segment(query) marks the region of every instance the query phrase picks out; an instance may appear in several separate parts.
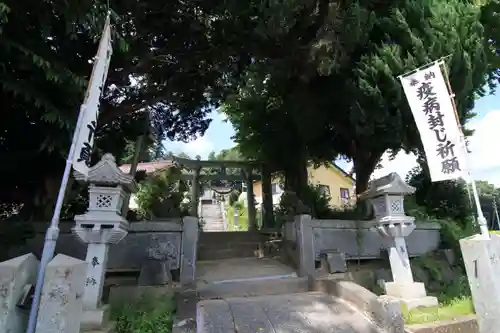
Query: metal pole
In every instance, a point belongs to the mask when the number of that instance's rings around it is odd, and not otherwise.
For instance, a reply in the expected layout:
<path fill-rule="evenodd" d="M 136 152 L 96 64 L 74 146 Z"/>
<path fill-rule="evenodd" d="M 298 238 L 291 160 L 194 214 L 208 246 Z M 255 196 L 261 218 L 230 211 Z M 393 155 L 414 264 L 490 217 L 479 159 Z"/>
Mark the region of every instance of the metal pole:
<path fill-rule="evenodd" d="M 478 193 L 476 185 L 474 180 L 473 178 L 471 182 L 473 193 L 474 199 L 476 204 L 477 212 L 478 219 L 477 219 L 480 229 L 481 235 L 485 236 L 484 237 L 489 239 L 489 232 L 487 226 L 487 222 L 483 214 L 481 207 Z"/>
<path fill-rule="evenodd" d="M 66 162 L 55 207 L 50 226 L 47 230 L 41 260 L 31 307 L 27 329 L 26 333 L 35 333 L 38 312 L 46 267 L 53 257 L 54 255 L 56 243 L 59 235 L 59 230 L 58 226 L 59 222 L 60 214 L 64 200 L 65 192 L 72 167 L 72 161 L 76 147 L 76 143 L 80 130 L 83 116 L 86 106 L 82 104 L 79 114 L 75 131 Z"/>
<path fill-rule="evenodd" d="M 493 203 L 495 212 L 496 222 L 497 220 L 497 225 L 500 231 L 500 219 L 497 206 L 496 201 L 495 197 L 494 199 L 493 197 Z"/>
<path fill-rule="evenodd" d="M 451 101 L 455 115 L 456 119 L 457 125 L 461 134 L 461 139 L 463 147 L 466 153 L 467 163 L 470 166 L 469 159 L 469 151 L 466 146 L 466 142 L 462 127 L 460 122 L 459 117 L 454 99 L 454 93 L 453 93 L 446 66 L 442 60 L 439 64 L 443 71 L 445 82 L 449 91 Z M 486 220 L 484 216 L 481 208 L 480 201 L 475 181 L 469 169 L 468 174 L 471 180 L 472 191 L 477 211 L 477 221 L 479 225 L 481 235 L 487 239 L 489 239 L 489 233 Z"/>

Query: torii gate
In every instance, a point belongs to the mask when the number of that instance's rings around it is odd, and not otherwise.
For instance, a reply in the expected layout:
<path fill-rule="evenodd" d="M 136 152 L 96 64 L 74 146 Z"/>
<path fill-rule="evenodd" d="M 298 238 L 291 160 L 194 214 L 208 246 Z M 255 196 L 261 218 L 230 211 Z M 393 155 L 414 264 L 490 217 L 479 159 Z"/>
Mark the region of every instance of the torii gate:
<path fill-rule="evenodd" d="M 216 180 L 237 181 L 242 181 L 246 182 L 247 192 L 247 199 L 249 226 L 250 230 L 257 230 L 257 225 L 253 186 L 254 180 L 262 180 L 263 222 L 263 227 L 270 227 L 274 226 L 273 204 L 272 199 L 271 173 L 267 170 L 266 166 L 259 162 L 255 161 L 229 161 L 207 160 L 196 160 L 174 157 L 173 160 L 179 165 L 190 170 L 182 174 L 182 180 L 192 180 L 192 202 L 197 203 L 199 198 L 200 186 L 200 181 L 212 181 Z M 218 174 L 202 174 L 202 168 L 219 169 Z M 227 174 L 227 169 L 240 169 L 240 173 L 232 174 Z M 191 215 L 198 216 L 197 205 L 193 205 Z M 253 172 L 257 170 L 257 174 Z"/>

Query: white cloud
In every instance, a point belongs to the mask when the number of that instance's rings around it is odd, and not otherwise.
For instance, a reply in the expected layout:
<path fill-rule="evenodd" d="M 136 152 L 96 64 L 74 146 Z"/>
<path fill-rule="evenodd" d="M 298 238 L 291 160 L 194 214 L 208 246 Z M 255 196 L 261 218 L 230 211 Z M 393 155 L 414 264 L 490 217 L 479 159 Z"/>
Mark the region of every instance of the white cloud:
<path fill-rule="evenodd" d="M 469 161 L 474 179 L 479 180 L 485 180 L 500 187 L 500 148 L 500 131 L 499 127 L 500 123 L 500 110 L 495 110 L 488 113 L 482 118 L 471 122 L 467 127 L 476 131 L 470 139 L 470 148 L 472 151 Z M 417 165 L 416 158 L 413 154 L 407 154 L 400 152 L 393 161 L 389 161 L 387 153 L 382 156 L 382 168 L 375 171 L 372 176 L 373 180 L 393 172 L 397 172 L 403 179 L 411 169 Z M 346 169 L 352 168 L 352 163 L 349 163 Z"/>
<path fill-rule="evenodd" d="M 498 148 L 500 144 L 500 110 L 496 110 L 488 113 L 481 119 L 474 121 L 472 121 L 468 127 L 475 130 L 475 132 L 470 141 L 470 148 L 472 151 L 470 162 L 473 171 L 480 171 L 497 167 L 500 167 L 500 154 Z"/>
<path fill-rule="evenodd" d="M 404 178 L 410 170 L 417 166 L 416 157 L 414 154 L 407 154 L 403 152 L 399 152 L 396 156 L 394 160 L 389 160 L 389 154 L 385 153 L 382 157 L 381 166 L 382 164 L 382 169 L 376 169 L 372 175 L 372 178 L 375 179 L 382 177 L 392 172 L 396 172 L 402 177 Z"/>
<path fill-rule="evenodd" d="M 184 152 L 193 158 L 197 155 L 199 155 L 203 158 L 206 158 L 210 152 L 214 150 L 214 146 L 212 142 L 205 136 L 196 139 L 187 143 L 179 142 L 168 142 L 165 146 L 167 150 L 170 150 L 176 153 Z"/>

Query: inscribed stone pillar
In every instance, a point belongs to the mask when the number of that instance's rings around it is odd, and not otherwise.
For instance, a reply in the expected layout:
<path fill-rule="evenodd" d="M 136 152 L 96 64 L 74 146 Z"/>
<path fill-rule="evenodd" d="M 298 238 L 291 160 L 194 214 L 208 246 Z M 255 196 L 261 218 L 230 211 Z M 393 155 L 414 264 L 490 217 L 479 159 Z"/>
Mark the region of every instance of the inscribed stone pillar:
<path fill-rule="evenodd" d="M 105 324 L 108 308 L 101 306 L 102 294 L 108 258 L 109 245 L 118 243 L 127 235 L 128 221 L 122 216 L 123 204 L 127 195 L 137 191 L 137 185 L 133 176 L 122 172 L 117 166 L 113 155 L 105 154 L 101 161 L 89 169 L 88 177 L 78 174 L 74 177 L 79 181 L 89 181 L 89 206 L 86 214 L 75 216 L 76 226 L 71 230 L 79 239 L 88 244 L 86 258 L 87 266 L 87 275 L 85 281 L 83 300 L 84 312 L 82 318 L 82 326 L 86 328 L 98 328 Z"/>
<path fill-rule="evenodd" d="M 271 178 L 271 174 L 268 167 L 264 164 L 262 167 L 262 200 L 263 206 L 262 204 L 263 215 L 262 213 L 263 219 L 263 228 L 271 228 L 275 225 L 273 208 L 272 185 Z"/>
<path fill-rule="evenodd" d="M 87 263 L 78 259 L 59 254 L 46 267 L 44 283 L 42 290 L 41 303 L 37 319 L 36 328 L 36 332 L 45 333 L 45 332 L 70 333 L 80 333 L 81 322 L 83 306 L 83 295 L 86 276 Z"/>
<path fill-rule="evenodd" d="M 239 213 L 237 205 L 234 205 L 233 208 L 233 220 L 234 230 L 237 231 L 239 230 L 239 221 L 238 223 L 239 217 Z"/>
<path fill-rule="evenodd" d="M 315 276 L 315 255 L 313 239 L 312 220 L 311 215 L 299 215 L 295 217 L 295 226 L 296 230 L 297 246 L 299 254 L 298 266 L 299 276 L 303 277 L 310 276 Z"/>
<path fill-rule="evenodd" d="M 394 172 L 384 177 L 378 179 L 371 182 L 367 191 L 361 194 L 361 199 L 368 199 L 373 208 L 378 231 L 385 239 L 393 278 L 393 282 L 386 282 L 384 286 L 386 295 L 400 299 L 409 309 L 419 307 L 433 306 L 437 305 L 437 298 L 426 295 L 425 284 L 418 282 L 414 282 L 408 254 L 405 239 L 415 228 L 414 219 L 413 217 L 406 216 L 404 209 L 404 196 L 410 194 L 414 193 L 415 189 L 407 184 Z"/>
<path fill-rule="evenodd" d="M 182 223 L 182 253 L 181 258 L 180 281 L 183 284 L 189 284 L 195 282 L 196 270 L 196 257 L 198 237 L 198 218 L 189 216 L 183 218 Z"/>
<path fill-rule="evenodd" d="M 256 218 L 255 200 L 254 196 L 253 187 L 253 179 L 252 170 L 253 169 L 249 168 L 246 173 L 247 196 L 248 214 L 248 218 L 249 230 L 257 230 L 258 228 Z"/>
<path fill-rule="evenodd" d="M 200 168 L 196 167 L 193 171 L 192 185 L 191 190 L 191 200 L 192 204 L 191 211 L 191 216 L 199 217 L 198 216 L 198 208 L 199 188 L 199 182 Z"/>
<path fill-rule="evenodd" d="M 491 234 L 489 239 L 485 239 L 483 235 L 476 235 L 460 240 L 460 245 L 468 279 L 480 333 L 489 333 L 498 332 L 500 325 L 500 286 L 497 279 L 500 275 L 500 235 Z"/>
<path fill-rule="evenodd" d="M 33 254 L 26 254 L 0 263 L 0 332 L 23 333 L 27 330 L 28 314 L 25 310 L 20 309 L 17 305 L 29 285 L 35 285 L 39 266 L 39 262 Z"/>

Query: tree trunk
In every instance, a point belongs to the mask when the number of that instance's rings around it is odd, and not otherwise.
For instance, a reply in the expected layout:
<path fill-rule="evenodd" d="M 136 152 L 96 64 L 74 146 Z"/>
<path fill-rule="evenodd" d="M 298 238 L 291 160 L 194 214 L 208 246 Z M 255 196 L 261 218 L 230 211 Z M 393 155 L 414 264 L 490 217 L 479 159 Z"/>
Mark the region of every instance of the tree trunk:
<path fill-rule="evenodd" d="M 353 160 L 356 177 L 356 194 L 358 195 L 364 192 L 368 189 L 368 185 L 369 181 L 371 175 L 375 169 L 379 161 L 383 154 L 378 152 L 364 152 L 357 154 Z"/>
<path fill-rule="evenodd" d="M 288 167 L 285 171 L 285 190 L 293 191 L 302 202 L 306 201 L 306 197 L 308 182 L 307 161 L 304 157 L 304 159 L 299 159 L 295 161 L 294 165 Z"/>

